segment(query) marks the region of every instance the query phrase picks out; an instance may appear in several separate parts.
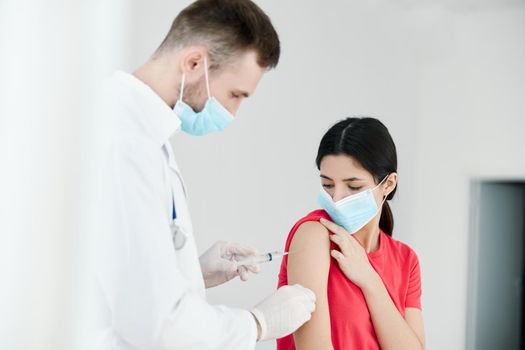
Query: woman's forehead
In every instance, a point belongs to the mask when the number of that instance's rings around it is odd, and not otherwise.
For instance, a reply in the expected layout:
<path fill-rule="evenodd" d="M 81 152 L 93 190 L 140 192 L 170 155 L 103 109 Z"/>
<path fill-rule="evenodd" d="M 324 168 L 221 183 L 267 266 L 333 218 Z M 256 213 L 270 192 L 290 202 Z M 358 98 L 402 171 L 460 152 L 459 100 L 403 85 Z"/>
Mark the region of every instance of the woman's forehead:
<path fill-rule="evenodd" d="M 329 177 L 333 179 L 344 179 L 357 178 L 368 181 L 373 180 L 373 176 L 353 157 L 346 155 L 330 155 L 323 157 L 320 166 L 321 174 Z"/>

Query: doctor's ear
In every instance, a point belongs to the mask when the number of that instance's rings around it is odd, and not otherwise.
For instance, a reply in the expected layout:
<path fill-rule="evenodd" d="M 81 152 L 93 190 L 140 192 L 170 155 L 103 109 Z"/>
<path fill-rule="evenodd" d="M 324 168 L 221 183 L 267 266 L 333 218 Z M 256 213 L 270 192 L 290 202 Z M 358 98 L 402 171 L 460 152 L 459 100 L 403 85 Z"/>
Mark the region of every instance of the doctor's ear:
<path fill-rule="evenodd" d="M 180 67 L 181 71 L 185 74 L 185 78 L 187 83 L 193 83 L 199 80 L 203 77 L 205 71 L 205 65 L 204 61 L 207 56 L 207 51 L 205 47 L 201 46 L 190 46 L 182 50 L 180 54 Z"/>
<path fill-rule="evenodd" d="M 383 186 L 384 191 L 384 196 L 388 197 L 395 189 L 397 185 L 398 177 L 397 173 L 393 173 L 389 174 Z"/>

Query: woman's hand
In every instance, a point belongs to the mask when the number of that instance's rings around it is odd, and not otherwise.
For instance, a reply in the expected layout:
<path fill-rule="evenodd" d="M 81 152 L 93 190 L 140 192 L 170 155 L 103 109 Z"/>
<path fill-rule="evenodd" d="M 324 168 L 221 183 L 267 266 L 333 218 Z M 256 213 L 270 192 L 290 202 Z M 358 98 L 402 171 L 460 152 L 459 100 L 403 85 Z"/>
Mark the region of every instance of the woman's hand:
<path fill-rule="evenodd" d="M 319 222 L 334 234 L 329 237 L 331 241 L 338 245 L 340 250 L 331 250 L 331 256 L 338 262 L 339 266 L 348 279 L 362 289 L 372 285 L 377 281 L 378 275 L 370 263 L 365 250 L 357 240 L 342 227 L 328 220 L 321 218 Z"/>

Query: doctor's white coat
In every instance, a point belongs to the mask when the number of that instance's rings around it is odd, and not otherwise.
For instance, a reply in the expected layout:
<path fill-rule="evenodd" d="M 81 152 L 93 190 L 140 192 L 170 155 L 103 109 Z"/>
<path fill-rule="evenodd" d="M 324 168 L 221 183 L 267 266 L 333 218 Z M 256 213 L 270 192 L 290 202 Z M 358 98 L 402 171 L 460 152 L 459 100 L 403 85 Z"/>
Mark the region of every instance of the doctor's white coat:
<path fill-rule="evenodd" d="M 249 311 L 208 304 L 186 199 L 186 190 L 169 142 L 169 137 L 180 129 L 180 121 L 169 106 L 150 88 L 131 74 L 116 72 L 110 80 L 105 94 L 109 104 L 105 106 L 109 139 L 102 175 L 102 189 L 98 206 L 100 217 L 96 235 L 95 256 L 98 297 L 100 348 L 114 350 L 148 349 L 249 350 L 255 347 L 257 329 L 254 319 Z M 170 227 L 172 221 L 173 199 L 176 204 L 178 222 L 189 235 L 183 249 L 175 250 Z"/>

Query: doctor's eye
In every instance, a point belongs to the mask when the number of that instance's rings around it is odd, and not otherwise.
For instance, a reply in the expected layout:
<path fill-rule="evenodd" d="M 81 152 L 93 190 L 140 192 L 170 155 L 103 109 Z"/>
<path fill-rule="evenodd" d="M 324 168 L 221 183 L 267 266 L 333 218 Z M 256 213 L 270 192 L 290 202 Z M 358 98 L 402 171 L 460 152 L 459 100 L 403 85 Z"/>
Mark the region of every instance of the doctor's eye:
<path fill-rule="evenodd" d="M 358 191 L 358 190 L 362 189 L 362 186 L 358 187 L 348 186 L 348 188 L 354 191 Z"/>
<path fill-rule="evenodd" d="M 242 97 L 240 95 L 232 92 L 231 95 L 231 97 L 236 99 Z"/>
<path fill-rule="evenodd" d="M 326 189 L 332 188 L 335 186 L 332 184 L 322 184 L 322 187 Z"/>

